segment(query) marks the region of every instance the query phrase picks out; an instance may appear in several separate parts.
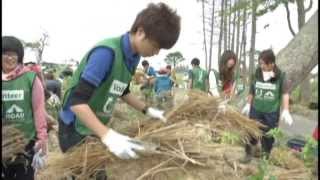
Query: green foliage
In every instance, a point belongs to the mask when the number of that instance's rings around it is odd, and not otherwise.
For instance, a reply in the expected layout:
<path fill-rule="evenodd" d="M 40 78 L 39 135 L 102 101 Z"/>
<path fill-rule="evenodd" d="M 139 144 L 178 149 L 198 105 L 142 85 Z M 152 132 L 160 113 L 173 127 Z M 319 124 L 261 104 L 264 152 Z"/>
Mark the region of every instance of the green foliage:
<path fill-rule="evenodd" d="M 182 52 L 176 51 L 178 52 L 175 52 L 167 54 L 166 58 L 164 59 L 166 63 L 174 65 L 173 66 L 173 68 L 175 68 L 177 64 L 185 60 L 185 59 L 181 53 Z"/>
<path fill-rule="evenodd" d="M 266 134 L 268 136 L 270 136 L 274 138 L 279 140 L 283 140 L 284 136 L 285 137 L 284 133 L 281 129 L 277 127 L 278 128 L 273 128 L 269 130 Z"/>
<path fill-rule="evenodd" d="M 223 132 L 221 139 L 221 143 L 225 144 L 229 144 L 233 145 L 239 143 L 240 141 L 240 136 L 238 134 L 231 132 Z"/>
<path fill-rule="evenodd" d="M 266 134 L 266 135 L 274 138 L 276 142 L 277 141 L 281 147 L 287 146 L 285 144 L 285 135 L 283 131 L 280 128 L 276 127 L 278 128 L 273 128 L 269 130 Z"/>
<path fill-rule="evenodd" d="M 268 177 L 269 177 L 268 180 L 275 180 L 278 178 L 274 177 L 276 176 L 270 175 L 269 165 L 269 161 L 264 157 L 260 160 L 258 168 L 258 173 L 254 175 L 249 176 L 248 179 L 249 180 L 263 180 L 267 178 Z"/>
<path fill-rule="evenodd" d="M 307 167 L 311 167 L 314 163 L 317 158 L 318 146 L 318 141 L 314 140 L 313 137 L 308 137 L 307 139 L 307 143 L 305 145 L 302 150 L 302 159 L 304 160 L 305 164 Z"/>

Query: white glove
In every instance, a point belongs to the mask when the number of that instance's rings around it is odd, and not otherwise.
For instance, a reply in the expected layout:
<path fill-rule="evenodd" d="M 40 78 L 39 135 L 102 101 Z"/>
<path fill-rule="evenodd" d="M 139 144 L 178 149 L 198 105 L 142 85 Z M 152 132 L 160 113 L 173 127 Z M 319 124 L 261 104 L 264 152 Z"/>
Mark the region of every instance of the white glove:
<path fill-rule="evenodd" d="M 250 108 L 251 105 L 249 104 L 251 103 L 247 103 L 242 110 L 241 113 L 247 116 L 249 116 Z"/>
<path fill-rule="evenodd" d="M 219 103 L 218 108 L 218 112 L 220 112 L 225 113 L 227 108 L 227 104 L 229 101 L 229 99 L 228 99 L 226 100 L 225 100 Z"/>
<path fill-rule="evenodd" d="M 138 156 L 135 151 L 136 150 L 144 150 L 144 147 L 137 141 L 127 136 L 121 134 L 111 129 L 109 129 L 107 133 L 102 137 L 101 141 L 107 146 L 110 151 L 118 157 L 122 159 L 127 159 L 134 158 L 134 159 L 138 158 Z"/>
<path fill-rule="evenodd" d="M 46 164 L 46 158 L 47 156 L 42 153 L 42 149 L 39 149 L 38 152 L 36 152 L 33 158 L 32 164 L 31 165 L 35 170 L 39 170 L 44 168 Z"/>
<path fill-rule="evenodd" d="M 167 121 L 167 120 L 163 115 L 164 113 L 165 112 L 151 107 L 149 107 L 146 112 L 147 115 L 153 118 L 155 118 L 159 119 L 163 122 L 166 123 Z"/>
<path fill-rule="evenodd" d="M 284 120 L 286 124 L 287 123 L 290 127 L 292 125 L 293 121 L 292 117 L 290 113 L 290 112 L 286 109 L 282 111 L 280 118 L 280 120 Z"/>
<path fill-rule="evenodd" d="M 49 105 L 53 106 L 57 106 L 61 104 L 59 97 L 57 95 L 53 93 L 51 93 L 51 95 L 47 101 L 49 104 Z"/>

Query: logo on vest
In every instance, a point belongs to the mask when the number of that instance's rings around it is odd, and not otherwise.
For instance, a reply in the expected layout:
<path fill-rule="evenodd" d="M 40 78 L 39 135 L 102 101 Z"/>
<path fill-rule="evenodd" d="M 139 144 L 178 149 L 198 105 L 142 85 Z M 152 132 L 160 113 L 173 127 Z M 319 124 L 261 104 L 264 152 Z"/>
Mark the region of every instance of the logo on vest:
<path fill-rule="evenodd" d="M 117 80 L 113 80 L 113 81 L 110 88 L 109 92 L 112 94 L 114 94 L 120 96 L 121 96 L 128 85 L 127 83 L 123 83 L 123 82 Z"/>
<path fill-rule="evenodd" d="M 24 91 L 22 90 L 3 90 L 2 93 L 2 101 L 13 101 L 24 100 Z"/>
<path fill-rule="evenodd" d="M 264 95 L 264 99 L 270 100 L 274 100 L 275 96 L 274 98 L 274 93 L 270 91 L 267 91 Z"/>
<path fill-rule="evenodd" d="M 6 115 L 6 119 L 20 119 L 24 118 L 24 113 L 23 109 L 18 106 L 15 104 L 13 104 L 8 110 L 7 108 Z"/>

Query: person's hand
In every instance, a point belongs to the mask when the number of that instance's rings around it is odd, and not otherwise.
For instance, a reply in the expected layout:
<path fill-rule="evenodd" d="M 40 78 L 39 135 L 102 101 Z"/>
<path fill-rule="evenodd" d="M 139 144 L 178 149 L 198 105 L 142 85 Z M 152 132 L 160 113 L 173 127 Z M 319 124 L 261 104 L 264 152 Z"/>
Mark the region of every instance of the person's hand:
<path fill-rule="evenodd" d="M 52 93 L 51 94 L 51 95 L 47 101 L 50 106 L 57 106 L 61 105 L 60 99 L 59 98 L 56 94 Z"/>
<path fill-rule="evenodd" d="M 290 127 L 292 125 L 293 121 L 292 117 L 290 113 L 287 109 L 284 109 L 281 114 L 280 119 L 280 120 L 284 120 L 284 122 L 288 124 Z"/>
<path fill-rule="evenodd" d="M 220 112 L 225 113 L 227 108 L 227 104 L 229 100 L 225 100 L 221 102 L 220 102 L 218 106 L 218 112 Z"/>
<path fill-rule="evenodd" d="M 108 148 L 113 154 L 122 159 L 129 159 L 133 158 L 134 159 L 138 158 L 138 156 L 135 151 L 136 150 L 144 150 L 144 147 L 137 141 L 127 136 L 121 134 L 111 129 L 109 129 L 105 135 L 101 138 L 101 140 Z"/>
<path fill-rule="evenodd" d="M 41 148 L 37 151 L 36 150 L 35 156 L 34 154 L 32 162 L 31 166 L 35 169 L 35 171 L 43 169 L 46 165 L 47 156 L 46 153 L 45 154 Z"/>
<path fill-rule="evenodd" d="M 249 104 L 251 103 L 247 103 L 242 110 L 241 113 L 247 116 L 249 116 L 250 108 L 251 105 Z"/>
<path fill-rule="evenodd" d="M 156 108 L 149 107 L 146 112 L 147 115 L 153 118 L 155 118 L 159 119 L 163 122 L 166 123 L 167 121 L 167 120 L 164 116 L 164 111 L 156 109 Z"/>
<path fill-rule="evenodd" d="M 48 155 L 47 154 L 48 146 L 47 140 L 37 140 L 34 146 L 34 150 L 36 153 L 40 151 L 41 151 L 41 155 L 44 156 Z"/>

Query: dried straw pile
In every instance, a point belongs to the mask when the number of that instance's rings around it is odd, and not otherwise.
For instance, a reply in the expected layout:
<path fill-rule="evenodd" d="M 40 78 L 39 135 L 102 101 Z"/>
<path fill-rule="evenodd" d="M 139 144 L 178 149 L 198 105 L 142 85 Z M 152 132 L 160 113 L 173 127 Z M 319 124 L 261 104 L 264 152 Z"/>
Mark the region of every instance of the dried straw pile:
<path fill-rule="evenodd" d="M 17 153 L 21 153 L 24 151 L 24 147 L 26 146 L 28 142 L 27 141 L 24 137 L 20 130 L 16 129 L 13 125 L 3 125 L 2 128 L 2 161 L 5 161 L 14 158 Z"/>
<path fill-rule="evenodd" d="M 241 137 L 242 141 L 246 141 L 249 135 L 259 138 L 261 135 L 259 128 L 260 124 L 247 118 L 234 110 L 229 106 L 224 114 L 217 109 L 220 100 L 198 92 L 190 92 L 189 97 L 187 101 L 168 112 L 166 116 L 168 120 L 167 124 L 151 120 L 139 121 L 139 125 L 135 127 L 129 127 L 120 131 L 142 141 L 147 148 L 144 152 L 139 152 L 141 158 L 134 160 L 121 160 L 112 155 L 99 141 L 91 138 L 86 140 L 86 142 L 63 155 L 59 154 L 49 154 L 49 166 L 40 174 L 39 179 L 60 179 L 69 175 L 73 175 L 80 179 L 89 179 L 99 169 L 107 167 L 109 179 L 169 179 L 176 175 L 177 171 L 185 173 L 207 171 L 211 176 L 220 177 L 226 179 L 233 177 L 239 177 L 243 176 L 237 169 L 234 163 L 235 159 L 231 155 L 241 152 L 238 147 L 223 144 L 213 143 L 212 138 L 220 135 L 225 131 L 237 133 Z M 226 163 L 226 160 L 232 163 Z"/>

